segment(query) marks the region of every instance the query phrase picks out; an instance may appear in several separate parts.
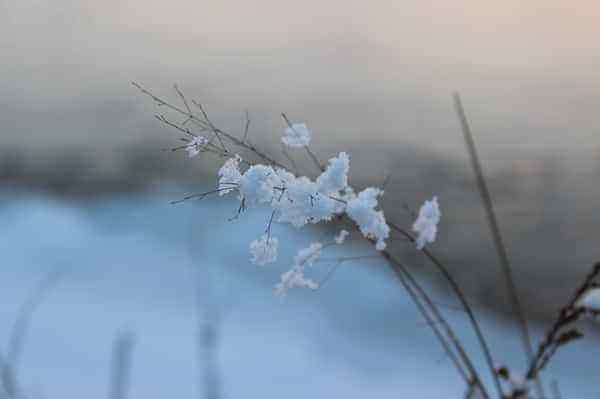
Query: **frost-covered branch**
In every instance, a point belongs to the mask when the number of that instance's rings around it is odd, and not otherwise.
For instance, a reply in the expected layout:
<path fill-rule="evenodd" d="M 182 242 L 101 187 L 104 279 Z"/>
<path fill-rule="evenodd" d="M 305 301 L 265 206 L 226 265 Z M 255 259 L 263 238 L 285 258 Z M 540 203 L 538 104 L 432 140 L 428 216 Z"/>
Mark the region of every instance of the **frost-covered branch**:
<path fill-rule="evenodd" d="M 441 214 L 437 197 L 424 203 L 412 227 L 415 235 L 387 220 L 378 200 L 384 193 L 380 187 L 370 187 L 358 192 L 349 184 L 350 155 L 342 151 L 323 165 L 308 146 L 314 135 L 305 123 L 293 123 L 282 113 L 286 125 L 281 140 L 284 155 L 292 166 L 288 168 L 247 142 L 247 126 L 241 139 L 218 128 L 212 123 L 203 107 L 192 101 L 201 112 L 199 116 L 193 113 L 183 93 L 177 88 L 177 94 L 185 104 L 183 108 L 170 104 L 135 83 L 137 88 L 150 97 L 160 106 L 165 106 L 186 118 L 182 123 L 174 123 L 161 116 L 159 120 L 187 135 L 181 139 L 186 143 L 176 148 L 186 150 L 191 157 L 204 152 L 214 153 L 227 159 L 217 174 L 217 186 L 215 190 L 183 198 L 203 197 L 209 194 L 235 194 L 239 202 L 238 215 L 249 208 L 265 207 L 271 210 L 265 233 L 250 243 L 250 256 L 253 263 L 263 266 L 276 261 L 279 241 L 272 233 L 272 222 L 289 224 L 297 228 L 312 224 L 342 221 L 361 234 L 388 261 L 396 275 L 450 357 L 471 391 L 487 399 L 489 395 L 473 363 L 451 327 L 446 321 L 437 306 L 404 265 L 386 249 L 392 231 L 399 233 L 432 261 L 448 282 L 460 301 L 475 331 L 498 390 L 499 397 L 503 395 L 490 350 L 472 310 L 461 289 L 445 267 L 426 247 L 436 240 Z M 315 290 L 320 285 L 307 275 L 326 248 L 332 245 L 342 245 L 348 233 L 340 233 L 328 243 L 315 242 L 306 248 L 300 248 L 293 260 L 291 269 L 281 275 L 281 280 L 275 287 L 276 293 L 283 295 L 296 286 Z M 321 173 L 314 177 L 300 175 L 293 159 L 288 152 L 303 148 Z M 254 162 L 230 150 L 227 141 L 261 160 Z M 186 126 L 192 121 L 203 135 L 200 139 Z"/>
<path fill-rule="evenodd" d="M 600 282 L 598 281 L 600 277 L 600 263 L 596 263 L 569 301 L 559 312 L 558 317 L 544 336 L 529 366 L 526 377 L 529 380 L 535 379 L 539 374 L 547 365 L 558 349 L 584 336 L 578 329 L 571 326 L 585 316 L 596 316 L 600 314 Z"/>

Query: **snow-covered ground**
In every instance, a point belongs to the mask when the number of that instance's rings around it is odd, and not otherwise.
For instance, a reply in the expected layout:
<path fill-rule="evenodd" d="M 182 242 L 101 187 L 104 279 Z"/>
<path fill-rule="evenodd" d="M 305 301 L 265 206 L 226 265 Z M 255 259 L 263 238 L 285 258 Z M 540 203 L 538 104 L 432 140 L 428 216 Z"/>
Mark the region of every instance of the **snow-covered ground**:
<path fill-rule="evenodd" d="M 45 398 L 103 398 L 107 396 L 111 347 L 116 332 L 127 330 L 136 333 L 131 384 L 131 398 L 198 398 L 201 387 L 195 342 L 197 330 L 196 300 L 199 286 L 203 295 L 221 304 L 219 362 L 225 398 L 399 398 L 460 398 L 464 387 L 430 332 L 381 261 L 366 260 L 359 264 L 343 264 L 319 291 L 292 290 L 284 300 L 274 297 L 273 288 L 281 273 L 290 267 L 294 251 L 300 246 L 333 235 L 334 231 L 317 230 L 301 231 L 275 226 L 281 244 L 278 263 L 260 268 L 249 262 L 248 243 L 263 233 L 268 214 L 252 211 L 233 221 L 227 221 L 237 211 L 235 202 L 207 200 L 172 206 L 167 203 L 178 194 L 142 194 L 135 196 L 109 197 L 87 202 L 62 201 L 39 195 L 14 195 L 6 192 L 0 195 L 0 339 L 5 346 L 18 306 L 51 270 L 66 269 L 65 275 L 37 309 L 30 327 L 18 373 L 27 391 Z M 600 396 L 597 340 L 591 339 L 565 349 L 545 376 L 547 382 L 557 377 L 565 398 L 592 398 Z M 499 363 L 525 365 L 512 327 L 489 316 L 481 317 Z M 446 311 L 472 350 L 476 349 L 464 317 L 459 311 Z M 324 253 L 324 258 L 363 253 L 368 250 L 356 243 Z M 317 280 L 324 278 L 332 265 L 323 262 L 307 272 Z M 437 294 L 438 301 L 451 304 L 453 300 Z"/>

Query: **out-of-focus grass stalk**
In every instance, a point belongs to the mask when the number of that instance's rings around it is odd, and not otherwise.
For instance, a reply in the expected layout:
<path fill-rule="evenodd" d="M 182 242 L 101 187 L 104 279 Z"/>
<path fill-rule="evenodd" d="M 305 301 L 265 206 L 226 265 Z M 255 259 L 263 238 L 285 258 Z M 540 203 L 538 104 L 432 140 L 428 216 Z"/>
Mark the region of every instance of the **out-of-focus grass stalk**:
<path fill-rule="evenodd" d="M 133 349 L 135 341 L 135 337 L 133 333 L 129 332 L 121 332 L 116 335 L 113 345 L 112 352 L 110 375 L 108 399 L 126 399 L 129 393 L 131 374 Z"/>

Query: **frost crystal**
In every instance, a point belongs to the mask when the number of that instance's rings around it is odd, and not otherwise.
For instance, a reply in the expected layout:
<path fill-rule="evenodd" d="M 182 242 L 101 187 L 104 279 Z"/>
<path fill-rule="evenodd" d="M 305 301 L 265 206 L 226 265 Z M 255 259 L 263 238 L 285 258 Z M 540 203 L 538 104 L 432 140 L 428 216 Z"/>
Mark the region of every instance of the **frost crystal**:
<path fill-rule="evenodd" d="M 344 152 L 342 152 L 335 158 L 330 159 L 327 169 L 317 178 L 317 183 L 319 191 L 323 193 L 335 193 L 344 189 L 348 186 L 349 156 Z"/>
<path fill-rule="evenodd" d="M 274 206 L 279 212 L 278 222 L 287 222 L 297 227 L 301 227 L 308 223 L 317 223 L 324 220 L 330 220 L 339 209 L 339 205 L 335 201 L 325 194 L 319 192 L 316 184 L 306 177 L 300 177 L 291 179 L 286 181 L 285 191 L 279 197 Z"/>
<path fill-rule="evenodd" d="M 318 284 L 310 279 L 305 278 L 304 273 L 304 268 L 295 267 L 290 270 L 286 272 L 281 275 L 281 282 L 276 285 L 275 289 L 276 295 L 281 296 L 285 296 L 289 290 L 289 289 L 298 287 L 299 288 L 308 288 L 314 290 L 318 288 Z"/>
<path fill-rule="evenodd" d="M 287 222 L 297 227 L 301 227 L 308 223 L 314 223 L 331 220 L 334 215 L 343 213 L 345 206 L 341 191 L 347 188 L 347 175 L 349 167 L 349 158 L 347 154 L 342 152 L 335 158 L 330 159 L 328 168 L 319 176 L 315 182 L 304 176 L 298 177 L 286 171 L 281 170 L 277 171 L 282 191 L 272 206 L 279 211 L 278 222 Z"/>
<path fill-rule="evenodd" d="M 277 258 L 278 242 L 278 238 L 271 237 L 266 234 L 259 239 L 251 242 L 250 247 L 250 252 L 252 256 L 251 262 L 258 265 L 264 265 L 275 262 Z"/>
<path fill-rule="evenodd" d="M 441 215 L 436 195 L 431 201 L 427 201 L 421 206 L 418 217 L 413 226 L 413 229 L 418 235 L 416 239 L 416 245 L 419 250 L 423 249 L 427 243 L 432 243 L 435 241 L 437 232 L 437 226 L 440 220 Z"/>
<path fill-rule="evenodd" d="M 227 160 L 218 172 L 219 180 L 218 185 L 219 195 L 223 195 L 228 193 L 234 190 L 238 185 L 242 177 L 242 175 L 239 169 L 239 165 L 241 158 L 238 154 L 234 157 Z"/>
<path fill-rule="evenodd" d="M 594 311 L 600 311 L 600 288 L 592 288 L 585 292 L 581 298 L 577 302 L 576 307 L 588 309 Z"/>
<path fill-rule="evenodd" d="M 275 196 L 274 190 L 278 182 L 277 176 L 275 172 L 270 166 L 260 165 L 252 165 L 242 176 L 239 183 L 239 191 L 247 206 L 262 203 L 269 203 Z"/>
<path fill-rule="evenodd" d="M 377 250 L 384 250 L 390 231 L 382 211 L 378 209 L 378 198 L 384 192 L 376 188 L 368 188 L 356 195 L 348 184 L 349 160 L 348 153 L 342 152 L 330 159 L 325 170 L 314 180 L 304 176 L 296 176 L 285 169 L 259 164 L 251 165 L 243 174 L 239 169 L 241 158 L 237 156 L 226 161 L 219 171 L 219 193 L 223 194 L 237 190 L 242 204 L 241 209 L 256 205 L 266 205 L 272 209 L 272 217 L 269 223 L 273 221 L 288 223 L 296 227 L 302 227 L 309 223 L 317 223 L 330 220 L 345 213 L 357 224 L 362 234 L 375 242 Z M 315 243 L 299 251 L 295 257 L 293 268 L 281 276 L 281 281 L 276 288 L 277 293 L 284 294 L 292 287 L 304 287 L 316 289 L 319 285 L 304 276 L 305 267 L 313 264 L 320 255 L 322 244 Z M 275 261 L 277 254 L 278 240 L 264 236 L 250 244 L 250 250 L 253 263 L 262 265 Z M 295 124 L 286 131 L 288 136 L 283 139 L 290 145 L 298 144 L 300 139 L 307 139 L 302 145 L 308 144 L 310 133 L 304 124 Z M 342 229 L 334 238 L 335 243 L 342 244 L 349 235 L 348 231 Z M 293 142 L 292 138 L 299 139 Z"/>
<path fill-rule="evenodd" d="M 284 144 L 290 147 L 297 148 L 308 146 L 310 142 L 311 138 L 311 132 L 304 123 L 296 123 L 298 124 L 293 124 L 285 129 L 285 134 L 281 139 Z"/>
<path fill-rule="evenodd" d="M 389 236 L 390 229 L 385 220 L 383 212 L 374 209 L 378 206 L 377 197 L 383 194 L 382 190 L 375 188 L 367 188 L 361 192 L 354 198 L 349 201 L 346 208 L 347 215 L 359 226 L 360 230 L 365 237 L 372 239 L 376 241 L 376 249 L 381 251 L 385 249 L 386 245 L 385 241 Z"/>
<path fill-rule="evenodd" d="M 335 236 L 334 240 L 336 244 L 343 244 L 345 240 L 350 233 L 346 230 L 342 230 Z"/>
<path fill-rule="evenodd" d="M 299 265 L 304 266 L 306 265 L 311 266 L 321 254 L 322 244 L 320 243 L 312 243 L 309 247 L 299 250 L 297 254 L 294 259 L 295 265 Z"/>
<path fill-rule="evenodd" d="M 208 144 L 208 140 L 205 137 L 201 136 L 195 136 L 185 147 L 185 148 L 188 153 L 189 158 L 195 157 L 195 156 L 199 154 L 202 148 L 207 144 Z"/>
<path fill-rule="evenodd" d="M 286 295 L 289 290 L 296 287 L 303 288 L 316 289 L 318 288 L 318 284 L 304 276 L 304 270 L 306 266 L 311 266 L 320 255 L 322 248 L 322 243 L 312 243 L 309 247 L 299 250 L 294 259 L 294 267 L 290 270 L 282 274 L 280 283 L 277 284 L 275 288 L 277 295 L 282 296 Z"/>

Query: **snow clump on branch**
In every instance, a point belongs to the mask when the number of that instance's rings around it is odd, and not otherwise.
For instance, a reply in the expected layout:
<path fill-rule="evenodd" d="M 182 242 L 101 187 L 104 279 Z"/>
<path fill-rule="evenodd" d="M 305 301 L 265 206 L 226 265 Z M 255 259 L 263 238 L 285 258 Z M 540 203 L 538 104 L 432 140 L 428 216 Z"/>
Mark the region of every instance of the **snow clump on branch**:
<path fill-rule="evenodd" d="M 192 140 L 188 142 L 188 143 L 185 147 L 186 150 L 188 154 L 189 158 L 192 158 L 199 154 L 204 147 L 208 144 L 208 139 L 202 136 L 194 136 Z"/>
<path fill-rule="evenodd" d="M 251 262 L 258 265 L 264 265 L 275 262 L 277 258 L 278 242 L 278 238 L 271 237 L 267 234 L 264 234 L 260 239 L 252 241 L 250 245 L 250 250 L 252 257 Z"/>
<path fill-rule="evenodd" d="M 285 129 L 284 135 L 281 140 L 286 146 L 293 148 L 300 148 L 308 146 L 310 142 L 312 134 L 308 127 L 303 123 L 296 123 L 289 126 Z"/>
<path fill-rule="evenodd" d="M 271 222 L 288 223 L 298 228 L 310 223 L 314 224 L 346 215 L 354 222 L 365 237 L 375 241 L 377 250 L 383 250 L 386 246 L 385 240 L 389 237 L 390 231 L 382 211 L 378 209 L 378 197 L 383 194 L 382 190 L 375 188 L 367 188 L 356 195 L 348 183 L 348 177 L 350 158 L 344 151 L 330 159 L 325 170 L 314 180 L 304 176 L 297 176 L 284 169 L 261 164 L 252 165 L 244 171 L 240 170 L 241 158 L 237 156 L 227 160 L 218 173 L 218 189 L 220 195 L 236 191 L 242 204 L 241 209 L 257 205 L 266 205 L 272 209 L 272 219 L 269 223 L 269 232 Z M 281 293 L 292 287 L 316 288 L 316 284 L 304 278 L 304 263 L 312 264 L 314 257 L 307 257 L 306 253 L 319 254 L 321 247 L 311 246 L 311 251 L 299 252 L 293 268 L 282 276 L 282 281 L 276 290 Z M 277 240 L 269 235 L 269 238 L 262 237 L 251 244 L 252 262 L 258 264 L 266 264 L 276 260 Z M 342 244 L 349 233 L 344 230 L 334 239 L 335 243 Z"/>
<path fill-rule="evenodd" d="M 385 220 L 383 211 L 374 209 L 378 206 L 377 196 L 383 195 L 383 191 L 377 188 L 370 187 L 364 190 L 348 202 L 346 211 L 351 219 L 358 225 L 360 230 L 365 237 L 376 241 L 376 249 L 381 251 L 385 249 L 386 245 L 385 241 L 389 236 L 390 229 Z"/>
<path fill-rule="evenodd" d="M 315 261 L 317 260 L 321 253 L 323 246 L 321 243 L 312 243 L 309 247 L 300 249 L 294 259 L 294 267 L 281 275 L 281 281 L 276 286 L 276 294 L 280 296 L 285 296 L 290 289 L 295 287 L 308 288 L 313 290 L 318 288 L 318 284 L 304 276 L 304 271 L 306 266 L 312 266 Z"/>
<path fill-rule="evenodd" d="M 431 201 L 425 201 L 423 205 L 421 206 L 418 217 L 413 226 L 413 230 L 417 233 L 416 243 L 417 249 L 422 250 L 427 243 L 432 243 L 435 241 L 437 233 L 437 226 L 439 223 L 441 215 L 437 198 L 435 195 Z"/>

